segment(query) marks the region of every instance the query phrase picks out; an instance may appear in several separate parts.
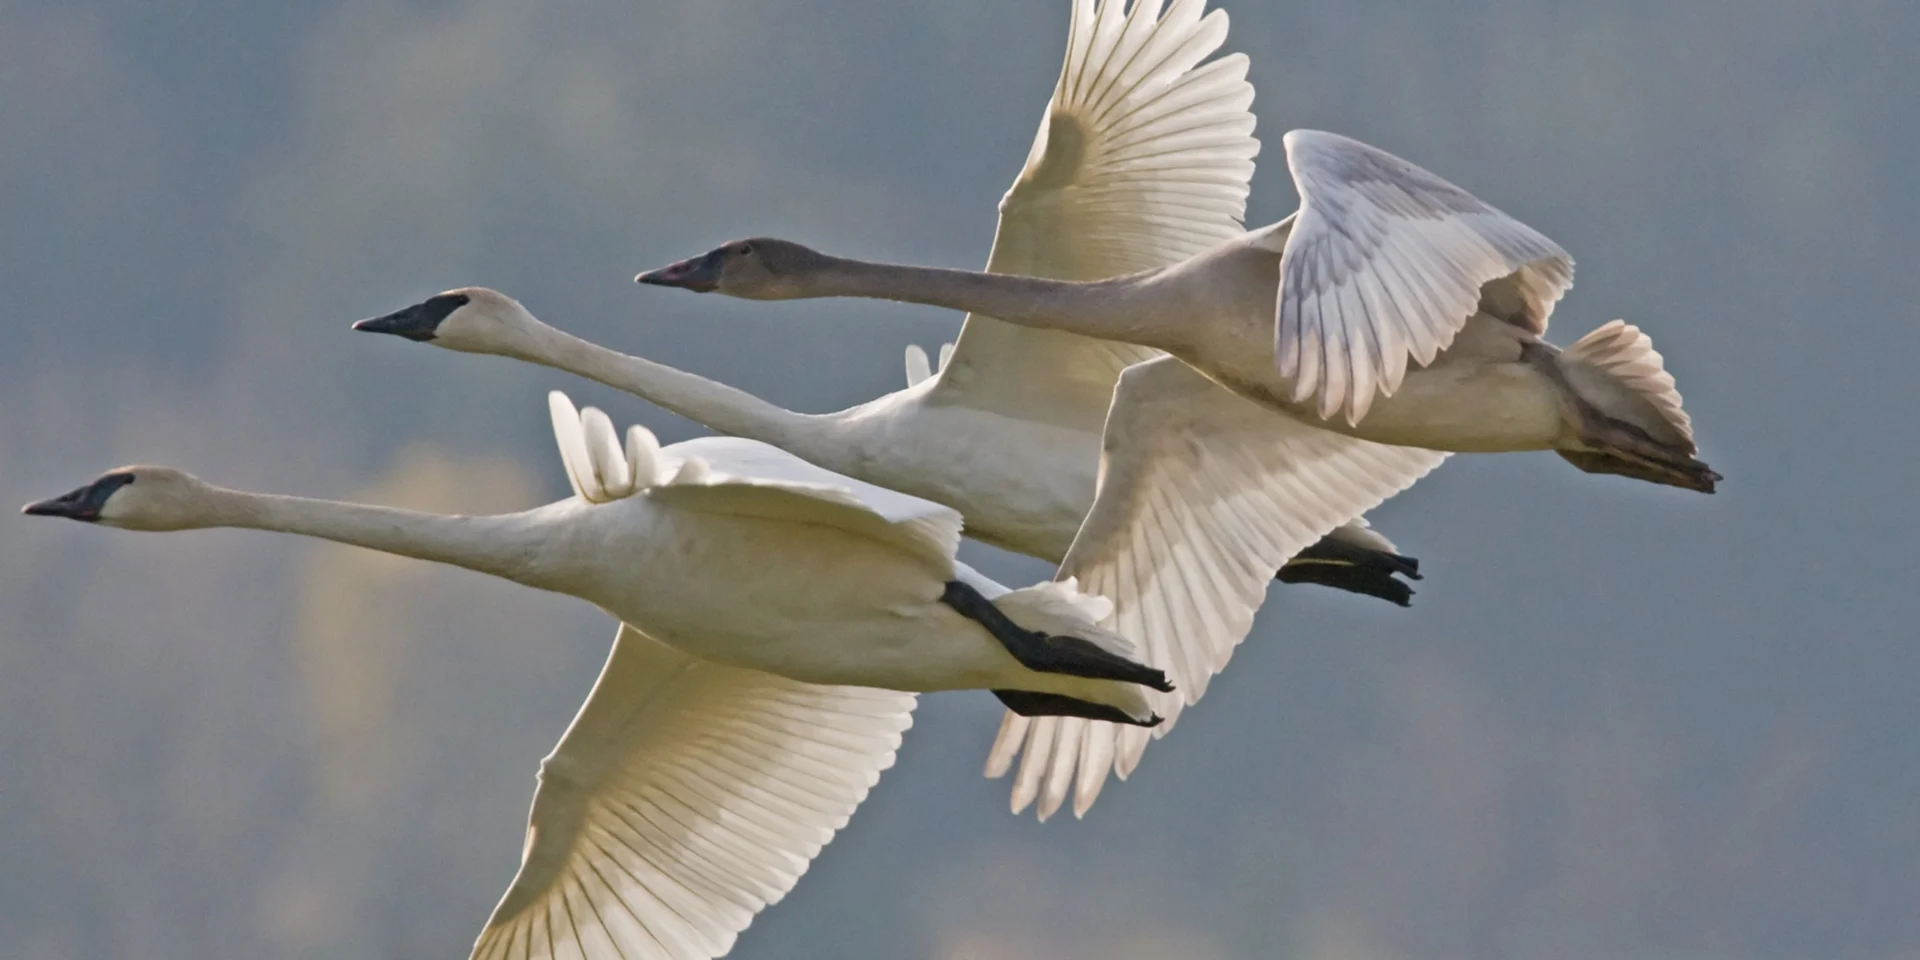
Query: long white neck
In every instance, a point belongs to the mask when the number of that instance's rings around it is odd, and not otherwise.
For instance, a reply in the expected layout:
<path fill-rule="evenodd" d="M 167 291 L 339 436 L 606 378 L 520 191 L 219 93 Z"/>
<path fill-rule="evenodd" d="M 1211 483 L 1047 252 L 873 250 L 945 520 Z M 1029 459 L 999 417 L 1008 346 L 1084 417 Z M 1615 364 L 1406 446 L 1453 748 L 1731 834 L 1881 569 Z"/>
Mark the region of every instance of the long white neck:
<path fill-rule="evenodd" d="M 635 395 L 722 434 L 757 440 L 803 455 L 821 441 L 832 417 L 793 412 L 726 385 L 659 363 L 610 350 L 536 321 L 537 326 L 512 346 L 498 351 L 503 355 L 552 367 Z"/>
<path fill-rule="evenodd" d="M 572 538 L 555 535 L 556 504 L 519 513 L 489 516 L 442 515 L 402 509 L 289 496 L 250 493 L 211 487 L 194 527 L 233 527 L 290 533 L 478 571 L 540 589 L 562 592 L 576 564 L 567 547 Z"/>
<path fill-rule="evenodd" d="M 1021 326 L 1060 331 L 1166 349 L 1177 349 L 1184 341 L 1179 310 L 1169 310 L 1152 272 L 1088 282 L 1046 279 L 962 270 L 876 263 L 828 256 L 828 263 L 809 276 L 808 297 L 851 297 L 902 301 L 978 313 Z"/>

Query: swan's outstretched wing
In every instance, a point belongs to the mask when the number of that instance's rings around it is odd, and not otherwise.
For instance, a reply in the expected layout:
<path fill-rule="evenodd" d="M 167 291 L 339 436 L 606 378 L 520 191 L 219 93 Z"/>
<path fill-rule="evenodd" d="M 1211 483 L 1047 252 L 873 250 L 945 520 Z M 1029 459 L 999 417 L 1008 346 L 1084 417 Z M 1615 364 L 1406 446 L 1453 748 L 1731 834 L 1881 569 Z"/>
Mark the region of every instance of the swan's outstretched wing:
<path fill-rule="evenodd" d="M 694 660 L 623 625 L 597 683 L 554 751 L 541 764 L 521 867 L 475 944 L 473 956 L 482 960 L 590 957 L 712 958 L 724 954 L 760 910 L 784 897 L 893 761 L 916 700 L 911 694 L 860 687 L 814 686 L 763 673 Z"/>
<path fill-rule="evenodd" d="M 1129 11 L 1120 0 L 1075 0 L 1063 70 L 1025 166 L 1000 204 L 1000 220 L 988 266 L 990 271 L 1069 280 L 1100 279 L 1169 265 L 1238 235 L 1257 147 L 1245 55 L 1233 54 L 1202 64 L 1225 41 L 1228 25 L 1225 11 L 1204 12 L 1204 0 L 1176 0 L 1161 14 L 1162 0 L 1137 0 Z M 1149 349 L 1062 333 L 1018 328 L 979 314 L 967 318 L 951 361 L 943 365 L 932 402 L 971 406 L 1019 418 L 1097 430 L 1120 370 L 1156 354 Z"/>
<path fill-rule="evenodd" d="M 1483 303 L 1492 314 L 1536 333 L 1544 332 L 1550 311 L 1572 282 L 1572 259 L 1557 244 L 1450 183 L 1391 154 L 1341 136 L 1312 130 L 1295 130 L 1285 134 L 1288 161 L 1302 204 L 1283 245 L 1276 331 L 1276 356 L 1280 374 L 1292 382 L 1295 401 L 1316 397 L 1322 418 L 1342 412 L 1355 424 L 1366 413 L 1376 391 L 1390 396 L 1401 382 L 1409 357 L 1422 366 L 1432 361 Z"/>
<path fill-rule="evenodd" d="M 1156 711 L 1166 719 L 1153 735 L 1170 730 L 1184 705 L 1195 703 L 1247 633 L 1275 570 L 1296 552 L 1410 485 L 1445 459 L 1441 452 L 1369 443 L 1305 425 L 1223 390 L 1171 357 L 1127 369 L 1117 387 L 1103 442 L 1100 488 L 1093 506 L 1060 569 L 1060 576 L 1077 576 L 1082 590 L 1108 596 L 1117 608 L 1105 625 L 1141 645 L 1146 663 L 1166 671 L 1176 693 L 1157 696 Z M 1068 718 L 1023 718 L 1008 716 L 988 761 L 988 776 L 1002 775 L 1025 746 L 1011 801 L 1016 813 L 1038 797 L 1040 817 L 1051 816 L 1074 786 L 1076 815 L 1093 803 L 1111 768 L 1124 778 L 1137 763 L 1147 743 L 1146 731 Z"/>

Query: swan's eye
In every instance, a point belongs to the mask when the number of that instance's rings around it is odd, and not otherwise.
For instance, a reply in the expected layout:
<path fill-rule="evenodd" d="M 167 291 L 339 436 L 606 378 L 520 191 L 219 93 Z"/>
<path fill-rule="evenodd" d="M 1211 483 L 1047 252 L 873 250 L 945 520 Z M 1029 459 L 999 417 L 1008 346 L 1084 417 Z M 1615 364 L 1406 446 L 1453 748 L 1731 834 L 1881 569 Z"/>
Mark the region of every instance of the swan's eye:
<path fill-rule="evenodd" d="M 737 253 L 744 256 L 752 254 L 753 248 L 751 244 L 742 244 L 737 249 Z"/>

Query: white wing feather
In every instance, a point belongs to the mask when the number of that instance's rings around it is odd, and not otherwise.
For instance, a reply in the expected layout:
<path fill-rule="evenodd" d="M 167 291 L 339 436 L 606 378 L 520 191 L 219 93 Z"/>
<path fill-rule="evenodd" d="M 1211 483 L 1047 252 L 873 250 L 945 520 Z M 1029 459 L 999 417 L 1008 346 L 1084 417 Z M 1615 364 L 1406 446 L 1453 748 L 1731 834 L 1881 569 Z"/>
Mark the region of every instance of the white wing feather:
<path fill-rule="evenodd" d="M 954 349 L 953 342 L 945 342 L 939 348 L 937 365 L 932 364 L 925 349 L 915 344 L 908 345 L 905 349 L 905 363 L 907 383 L 908 387 L 913 387 L 927 380 L 935 373 L 945 368 L 951 359 Z"/>
<path fill-rule="evenodd" d="M 1205 62 L 1227 38 L 1227 14 L 1218 10 L 1203 15 L 1205 0 L 1177 0 L 1161 15 L 1161 0 L 1137 0 L 1129 10 L 1121 0 L 1075 0 L 1064 66 L 1025 166 L 1003 199 L 988 271 L 1087 281 L 1163 267 L 1239 235 L 1257 145 L 1245 56 L 1236 54 Z M 1063 333 L 1022 328 L 974 314 L 967 319 L 950 359 L 943 358 L 933 400 L 1091 431 L 1098 430 L 1120 370 L 1157 354 L 1150 349 Z"/>
<path fill-rule="evenodd" d="M 1161 736 L 1174 725 L 1182 708 L 1199 700 L 1250 628 L 1275 569 L 1303 548 L 1413 483 L 1440 463 L 1446 454 L 1357 440 L 1298 423 L 1219 388 L 1175 359 L 1163 358 L 1128 369 L 1121 379 L 1103 440 L 1101 479 L 1095 503 L 1061 566 L 1060 577 L 1077 576 L 1082 589 L 1112 598 L 1116 614 L 1104 625 L 1141 645 L 1144 662 L 1166 671 L 1176 693 L 1155 695 L 1155 709 L 1166 721 L 1152 733 Z M 1025 747 L 1011 802 L 1016 813 L 1038 798 L 1040 818 L 1050 817 L 1074 788 L 1076 814 L 1083 814 L 1099 793 L 1110 768 L 1124 778 L 1138 762 L 1148 738 L 1145 730 L 1067 718 L 1032 718 L 1004 723 L 989 758 L 988 776 L 1002 775 Z"/>
<path fill-rule="evenodd" d="M 1302 202 L 1283 246 L 1276 329 L 1276 358 L 1280 374 L 1292 383 L 1295 402 L 1315 397 L 1323 419 L 1344 410 L 1350 424 L 1364 416 L 1376 392 L 1389 396 L 1399 387 L 1409 358 L 1422 365 L 1430 363 L 1481 305 L 1484 285 L 1511 278 L 1487 291 L 1499 316 L 1542 334 L 1552 307 L 1572 283 L 1573 262 L 1566 252 L 1546 237 L 1437 176 L 1391 154 L 1335 134 L 1296 129 L 1285 135 L 1289 166 Z"/>
<path fill-rule="evenodd" d="M 914 695 L 862 687 L 818 686 L 695 660 L 623 625 L 598 682 L 552 754 L 542 762 L 521 868 L 472 949 L 476 960 L 612 957 L 712 958 L 725 954 L 756 913 L 785 896 L 893 761 L 915 704 Z"/>
<path fill-rule="evenodd" d="M 905 368 L 908 387 L 915 386 L 931 377 L 934 372 L 925 349 L 916 344 L 910 344 L 905 349 Z"/>

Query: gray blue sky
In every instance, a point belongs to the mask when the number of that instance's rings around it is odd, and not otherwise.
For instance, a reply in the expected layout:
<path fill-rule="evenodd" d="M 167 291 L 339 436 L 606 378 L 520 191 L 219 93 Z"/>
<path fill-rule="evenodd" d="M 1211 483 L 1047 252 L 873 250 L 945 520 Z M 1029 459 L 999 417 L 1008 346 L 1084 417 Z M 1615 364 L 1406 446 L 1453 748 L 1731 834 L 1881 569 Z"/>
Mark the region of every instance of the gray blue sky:
<path fill-rule="evenodd" d="M 1003 785 L 977 776 L 999 709 L 984 693 L 929 697 L 895 769 L 796 890 L 745 934 L 736 956 L 989 958 L 1920 957 L 1920 593 L 1909 581 L 1920 361 L 1919 6 L 1894 0 L 1414 3 L 1233 3 L 1230 48 L 1251 55 L 1264 152 L 1250 218 L 1267 223 L 1293 208 L 1278 135 L 1296 125 L 1346 132 L 1416 160 L 1553 235 L 1580 260 L 1579 282 L 1554 319 L 1561 343 L 1617 315 L 1647 328 L 1676 373 L 1723 491 L 1711 498 L 1578 473 L 1548 454 L 1458 458 L 1374 516 L 1430 572 L 1410 612 L 1309 588 L 1277 589 L 1227 675 L 1084 823 L 1011 818 Z M 464 283 L 502 288 L 558 326 L 815 411 L 841 407 L 899 386 L 903 345 L 951 337 L 957 315 L 867 303 L 750 304 L 635 288 L 631 274 L 746 233 L 778 233 L 846 253 L 950 265 L 983 263 L 998 198 L 1024 157 L 1065 43 L 1064 1 L 623 4 L 609 0 L 145 4 L 0 0 L 0 504 L 52 495 L 124 461 L 168 462 L 226 485 L 464 510 L 516 509 L 564 494 L 541 395 L 553 386 L 680 440 L 693 427 L 629 398 L 503 361 L 446 355 L 347 332 L 349 322 Z M 534 770 L 589 686 L 614 628 L 585 606 L 449 570 L 260 534 L 141 536 L 0 516 L 0 938 L 29 958 L 461 955 L 514 870 Z M 1043 575 L 1039 563 L 977 551 L 990 571 L 1012 581 Z"/>

